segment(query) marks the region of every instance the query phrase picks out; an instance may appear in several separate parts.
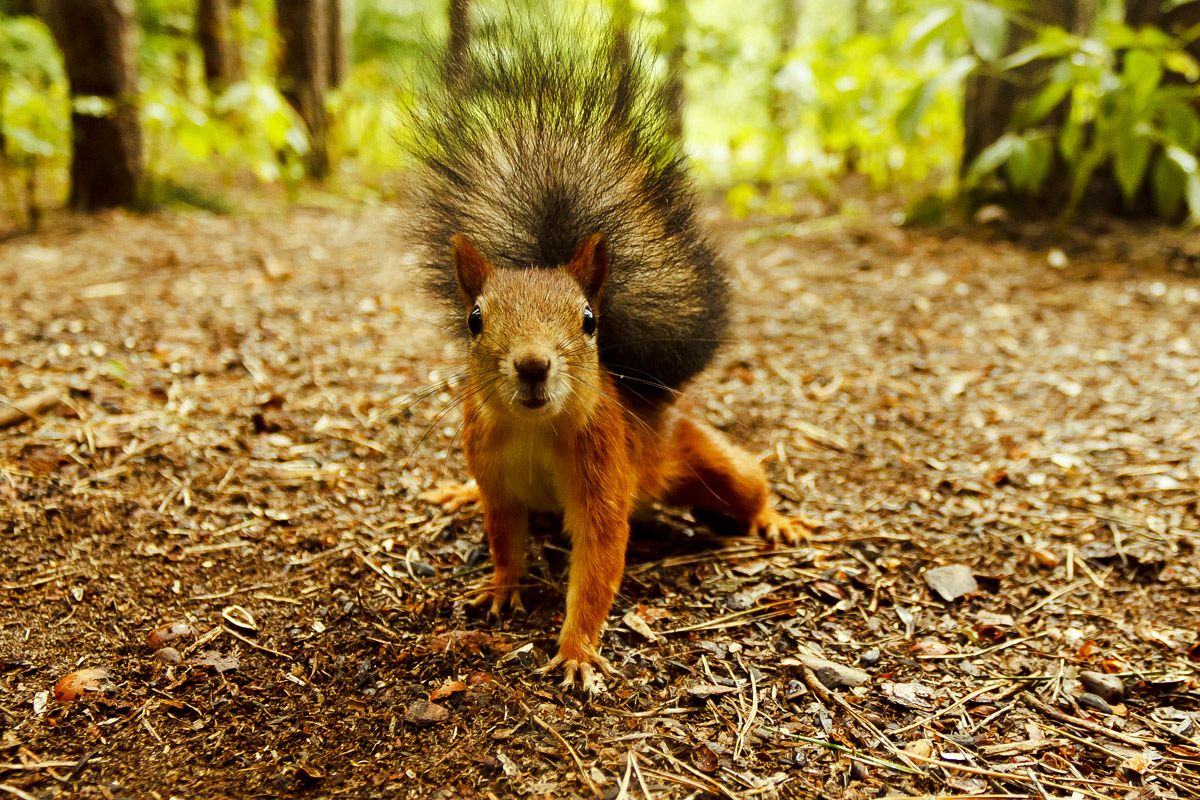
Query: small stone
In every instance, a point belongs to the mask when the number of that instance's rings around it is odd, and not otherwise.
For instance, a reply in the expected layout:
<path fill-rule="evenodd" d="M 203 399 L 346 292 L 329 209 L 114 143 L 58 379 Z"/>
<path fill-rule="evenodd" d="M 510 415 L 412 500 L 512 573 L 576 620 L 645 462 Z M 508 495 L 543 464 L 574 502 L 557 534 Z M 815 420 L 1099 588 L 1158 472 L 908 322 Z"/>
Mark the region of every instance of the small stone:
<path fill-rule="evenodd" d="M 978 585 L 970 569 L 963 565 L 950 565 L 929 570 L 923 574 L 925 581 L 929 587 L 946 601 L 952 601 L 962 596 L 978 590 Z"/>
<path fill-rule="evenodd" d="M 906 744 L 904 748 L 904 752 L 921 758 L 929 758 L 933 751 L 933 745 L 931 741 L 927 739 L 917 739 Z"/>
<path fill-rule="evenodd" d="M 1079 675 L 1079 679 L 1086 690 L 1110 703 L 1119 702 L 1124 698 L 1124 687 L 1122 679 L 1116 676 L 1093 671 L 1082 671 Z"/>
<path fill-rule="evenodd" d="M 873 647 L 860 654 L 859 661 L 862 666 L 869 667 L 873 667 L 879 663 L 881 657 L 881 653 L 878 647 Z"/>
<path fill-rule="evenodd" d="M 1080 706 L 1092 710 L 1108 715 L 1112 715 L 1113 711 L 1109 704 L 1100 697 L 1091 693 L 1083 693 L 1076 699 Z"/>
<path fill-rule="evenodd" d="M 176 648 L 167 646 L 157 650 L 154 655 L 160 661 L 165 664 L 171 665 L 178 664 L 182 661 L 182 657 L 180 653 Z"/>
<path fill-rule="evenodd" d="M 408 707 L 404 717 L 405 721 L 420 726 L 428 726 L 442 723 L 449 718 L 450 711 L 445 707 L 423 699 L 414 702 Z"/>

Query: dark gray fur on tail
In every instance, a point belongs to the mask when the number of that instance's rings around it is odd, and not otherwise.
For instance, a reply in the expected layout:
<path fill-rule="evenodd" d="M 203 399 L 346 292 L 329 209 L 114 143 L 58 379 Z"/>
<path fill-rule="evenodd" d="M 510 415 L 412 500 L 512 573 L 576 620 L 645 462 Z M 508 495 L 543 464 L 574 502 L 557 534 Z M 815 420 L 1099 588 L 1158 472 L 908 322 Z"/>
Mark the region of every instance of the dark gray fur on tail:
<path fill-rule="evenodd" d="M 465 337 L 467 328 L 450 256 L 450 237 L 461 232 L 498 269 L 551 268 L 565 264 L 592 233 L 608 236 L 611 264 L 599 312 L 600 359 L 633 396 L 662 399 L 681 387 L 709 363 L 726 333 L 729 291 L 726 270 L 699 228 L 694 191 L 680 147 L 666 132 L 667 111 L 661 86 L 650 78 L 647 59 L 635 49 L 629 59 L 615 59 L 612 33 L 508 22 L 477 34 L 466 64 L 453 75 L 429 82 L 412 103 L 406 147 L 420 166 L 411 228 L 430 288 L 449 304 Z"/>

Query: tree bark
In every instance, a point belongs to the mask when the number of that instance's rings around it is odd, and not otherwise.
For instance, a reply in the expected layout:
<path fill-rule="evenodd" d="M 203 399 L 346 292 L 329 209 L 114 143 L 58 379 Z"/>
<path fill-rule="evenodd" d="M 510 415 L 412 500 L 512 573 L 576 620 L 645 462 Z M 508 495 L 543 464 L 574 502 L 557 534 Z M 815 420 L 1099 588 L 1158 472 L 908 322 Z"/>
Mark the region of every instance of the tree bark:
<path fill-rule="evenodd" d="M 285 99 L 295 108 L 307 128 L 310 147 L 307 163 L 309 175 L 320 180 L 329 173 L 328 143 L 328 125 L 325 102 L 329 74 L 327 0 L 278 0 L 276 5 L 278 27 L 282 42 L 279 71 L 280 90 Z"/>
<path fill-rule="evenodd" d="M 449 38 L 447 72 L 447 78 L 454 80 L 464 79 L 466 70 L 471 36 L 470 5 L 469 0 L 449 0 L 448 9 Z"/>
<path fill-rule="evenodd" d="M 206 82 L 212 91 L 219 92 L 241 79 L 241 63 L 236 40 L 232 35 L 232 18 L 229 0 L 198 0 L 196 10 L 196 40 L 202 52 Z"/>
<path fill-rule="evenodd" d="M 341 0 L 327 0 L 328 21 L 327 25 L 328 43 L 328 88 L 335 88 L 340 86 L 345 79 L 347 72 L 347 59 L 345 33 L 343 26 L 343 12 Z"/>
<path fill-rule="evenodd" d="M 71 96 L 100 97 L 108 106 L 106 113 L 96 115 L 74 111 L 72 115 L 72 149 L 70 206 L 83 211 L 135 205 L 139 197 L 144 171 L 141 133 L 136 102 L 138 86 L 135 19 L 132 0 L 40 0 L 39 10 L 51 29 L 63 53 Z"/>
<path fill-rule="evenodd" d="M 664 49 L 667 59 L 666 103 L 668 114 L 667 126 L 669 135 L 678 140 L 682 140 L 684 127 L 685 87 L 685 60 L 687 49 L 687 33 L 690 19 L 686 0 L 667 0 L 664 10 Z"/>

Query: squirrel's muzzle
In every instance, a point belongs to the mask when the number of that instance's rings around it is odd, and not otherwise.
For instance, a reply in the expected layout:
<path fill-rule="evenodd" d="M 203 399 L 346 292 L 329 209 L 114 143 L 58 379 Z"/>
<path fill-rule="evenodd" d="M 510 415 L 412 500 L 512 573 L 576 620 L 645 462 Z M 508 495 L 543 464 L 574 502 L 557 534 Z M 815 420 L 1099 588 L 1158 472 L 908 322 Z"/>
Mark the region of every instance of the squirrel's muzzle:
<path fill-rule="evenodd" d="M 550 370 L 550 363 L 548 359 L 531 357 L 514 360 L 514 369 L 519 379 L 524 383 L 535 386 L 546 381 Z"/>

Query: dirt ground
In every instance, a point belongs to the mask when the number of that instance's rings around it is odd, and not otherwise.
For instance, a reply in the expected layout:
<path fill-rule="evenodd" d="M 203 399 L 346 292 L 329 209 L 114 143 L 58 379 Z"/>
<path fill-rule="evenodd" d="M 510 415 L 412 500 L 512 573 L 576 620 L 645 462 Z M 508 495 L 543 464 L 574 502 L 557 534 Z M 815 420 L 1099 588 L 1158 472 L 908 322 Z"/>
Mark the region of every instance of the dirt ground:
<path fill-rule="evenodd" d="M 1200 797 L 1200 406 L 1200 250 L 1185 235 L 1107 225 L 1061 243 L 1045 230 L 1008 225 L 917 232 L 875 219 L 713 221 L 739 283 L 738 328 L 718 362 L 690 391 L 714 423 L 762 457 L 787 512 L 821 523 L 808 543 L 778 550 L 673 510 L 639 525 L 602 647 L 623 675 L 595 700 L 565 692 L 533 670 L 551 656 L 562 609 L 567 544 L 548 519 L 534 546 L 527 616 L 493 624 L 466 608 L 491 573 L 480 520 L 469 506 L 451 515 L 416 499 L 420 491 L 465 475 L 451 381 L 462 360 L 412 286 L 394 209 L 293 209 L 232 217 L 187 214 L 57 219 L 46 232 L 0 242 L 0 421 L 0 711 L 0 798 L 335 797 L 737 798 L 922 796 L 1132 798 Z"/>

